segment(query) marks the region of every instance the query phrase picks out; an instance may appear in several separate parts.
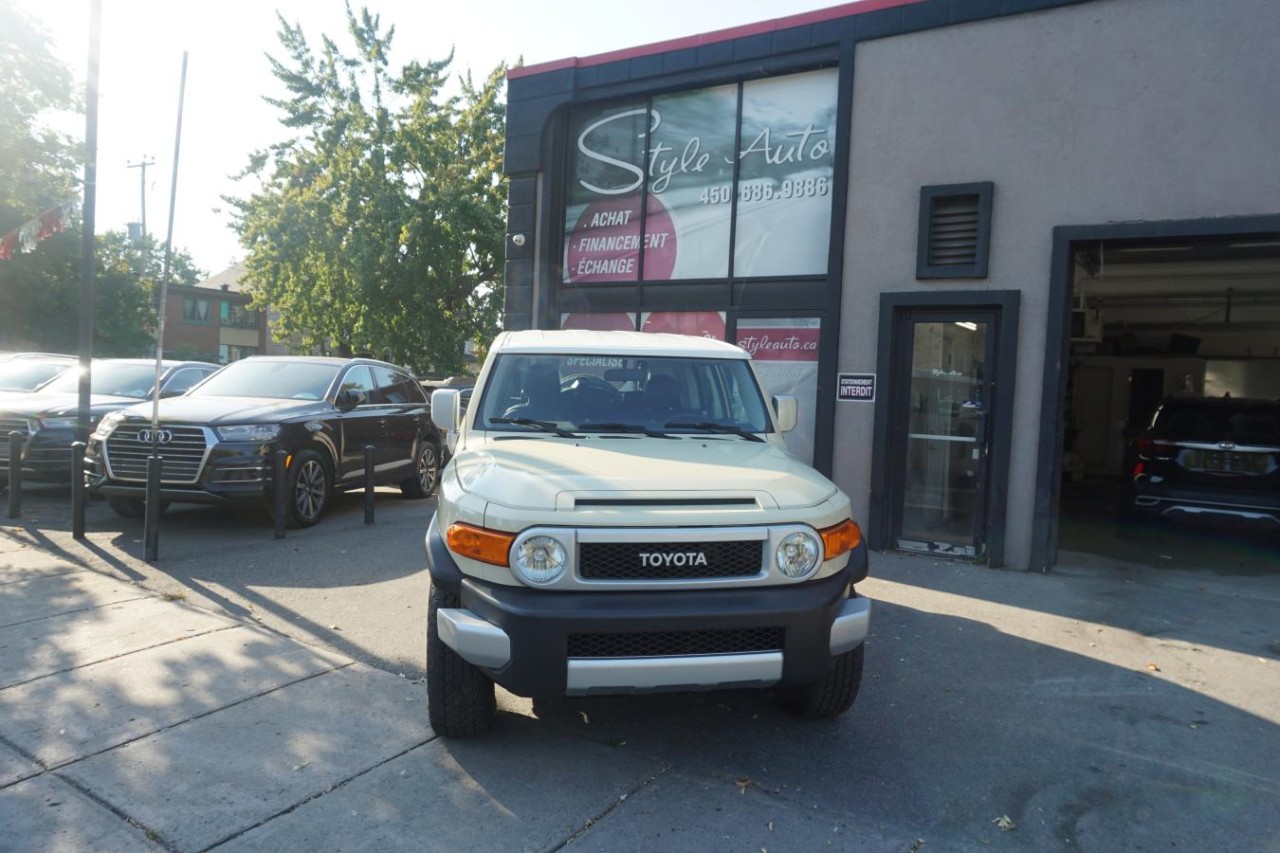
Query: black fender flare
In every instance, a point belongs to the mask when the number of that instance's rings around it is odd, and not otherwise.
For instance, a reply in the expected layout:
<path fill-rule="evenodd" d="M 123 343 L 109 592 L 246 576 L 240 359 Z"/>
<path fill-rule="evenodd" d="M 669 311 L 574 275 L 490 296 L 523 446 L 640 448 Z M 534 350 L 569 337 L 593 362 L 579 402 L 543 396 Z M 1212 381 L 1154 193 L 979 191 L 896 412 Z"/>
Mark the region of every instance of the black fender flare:
<path fill-rule="evenodd" d="M 427 566 L 433 586 L 438 586 L 450 594 L 461 596 L 462 573 L 449 552 L 439 530 L 437 522 L 438 514 L 433 514 L 425 538 L 425 550 Z"/>

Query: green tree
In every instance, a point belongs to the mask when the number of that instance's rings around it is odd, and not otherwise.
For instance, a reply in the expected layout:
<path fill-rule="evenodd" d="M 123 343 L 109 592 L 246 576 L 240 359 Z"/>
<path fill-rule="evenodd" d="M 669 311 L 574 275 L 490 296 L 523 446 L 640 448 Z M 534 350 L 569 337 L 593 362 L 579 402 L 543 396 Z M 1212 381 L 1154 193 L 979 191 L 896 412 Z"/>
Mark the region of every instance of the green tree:
<path fill-rule="evenodd" d="M 369 351 L 423 371 L 454 372 L 461 368 L 463 341 L 485 342 L 498 330 L 505 206 L 500 170 L 503 140 L 502 71 L 497 69 L 477 87 L 468 75 L 460 81 L 460 94 L 445 95 L 451 61 L 413 62 L 394 75 L 388 66 L 394 28 L 383 31 L 379 18 L 362 9 L 358 16 L 347 6 L 348 31 L 355 50 L 348 56 L 327 36 L 314 51 L 299 27 L 280 19 L 280 40 L 287 58 L 270 62 L 288 97 L 267 100 L 282 111 L 281 123 L 297 135 L 253 156 L 244 176 L 260 179 L 261 187 L 247 199 L 227 199 L 235 211 L 235 226 L 248 253 L 245 262 L 256 305 L 278 310 L 277 336 L 297 335 L 307 347 L 335 343 L 340 351 Z"/>
<path fill-rule="evenodd" d="M 18 11 L 11 0 L 0 0 L 0 118 L 0 234 L 6 233 L 51 206 L 67 200 L 76 186 L 75 174 L 79 161 L 79 148 L 73 140 L 42 125 L 42 119 L 49 111 L 69 111 L 77 105 L 70 72 L 53 54 L 49 37 Z"/>
<path fill-rule="evenodd" d="M 0 0 L 0 151 L 0 234 L 5 234 L 53 206 L 75 201 L 80 193 L 81 144 L 77 140 L 49 129 L 44 123 L 51 112 L 79 109 L 70 71 L 53 56 L 48 36 L 17 11 L 11 0 Z M 0 348 L 72 351 L 78 349 L 81 282 L 81 221 L 70 216 L 63 232 L 41 241 L 35 249 L 0 261 Z M 144 355 L 149 346 L 155 321 L 152 284 L 160 278 L 163 250 L 150 240 L 141 246 L 129 242 L 123 233 L 111 232 L 96 236 L 94 353 L 101 356 Z M 170 267 L 174 281 L 191 284 L 203 277 L 186 252 L 177 250 Z"/>

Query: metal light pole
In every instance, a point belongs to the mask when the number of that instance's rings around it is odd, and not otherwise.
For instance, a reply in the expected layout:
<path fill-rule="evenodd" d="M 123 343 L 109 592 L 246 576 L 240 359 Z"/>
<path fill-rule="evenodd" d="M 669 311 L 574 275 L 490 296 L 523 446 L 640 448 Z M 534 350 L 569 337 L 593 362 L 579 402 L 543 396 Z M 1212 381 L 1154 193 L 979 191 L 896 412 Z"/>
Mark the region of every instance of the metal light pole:
<path fill-rule="evenodd" d="M 145 177 L 147 168 L 155 163 L 154 159 L 148 160 L 144 154 L 138 163 L 127 163 L 126 168 L 138 168 L 141 170 L 140 179 L 140 186 L 141 218 L 140 222 L 141 234 L 142 239 L 145 240 L 147 234 L 146 219 L 146 181 Z"/>
<path fill-rule="evenodd" d="M 147 495 L 144 518 L 144 559 L 153 563 L 158 557 L 158 548 L 162 462 L 158 453 L 160 430 L 159 421 L 160 382 L 162 370 L 167 288 L 170 269 L 174 215 L 175 206 L 188 54 L 184 50 L 182 63 L 168 222 L 165 252 L 161 278 L 159 284 L 159 310 L 156 345 L 150 449 L 148 464 Z"/>
<path fill-rule="evenodd" d="M 90 0 L 91 19 L 86 89 L 85 179 L 82 221 L 81 296 L 79 334 L 79 358 L 80 370 L 76 436 L 76 443 L 87 442 L 89 432 L 92 354 L 93 350 L 95 235 L 96 174 L 101 0 Z M 83 476 L 72 480 L 72 531 L 74 539 L 83 539 L 85 535 L 86 490 Z"/>

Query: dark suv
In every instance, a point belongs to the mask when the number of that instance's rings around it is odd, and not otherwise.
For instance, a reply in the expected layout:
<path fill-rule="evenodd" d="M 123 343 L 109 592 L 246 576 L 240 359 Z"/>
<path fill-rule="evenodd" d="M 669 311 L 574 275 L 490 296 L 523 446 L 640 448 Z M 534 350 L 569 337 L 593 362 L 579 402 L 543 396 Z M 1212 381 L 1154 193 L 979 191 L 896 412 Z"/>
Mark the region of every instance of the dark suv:
<path fill-rule="evenodd" d="M 1156 519 L 1208 522 L 1280 531 L 1280 401 L 1237 398 L 1206 399 L 1176 398 L 1165 400 L 1153 415 L 1151 422 L 1131 443 L 1127 456 L 1121 503 L 1121 533 L 1134 522 Z"/>
<path fill-rule="evenodd" d="M 64 482 L 71 478 L 71 456 L 78 416 L 81 370 L 73 367 L 48 380 L 32 393 L 0 396 L 0 464 L 7 467 L 9 452 L 8 437 L 14 430 L 23 434 L 22 464 L 24 475 L 45 481 Z M 89 427 L 93 427 L 108 413 L 151 399 L 156 379 L 155 359 L 94 359 L 90 371 Z M 218 369 L 218 364 L 190 361 L 162 361 L 159 386 L 162 397 L 176 396 L 185 392 Z M 7 474 L 0 472 L 0 484 L 7 483 Z"/>
<path fill-rule="evenodd" d="M 161 500 L 198 503 L 256 502 L 269 511 L 273 508 L 275 451 L 288 452 L 286 512 L 289 525 L 303 528 L 319 521 L 334 493 L 364 485 L 365 446 L 372 446 L 376 484 L 398 484 L 406 497 L 425 498 L 436 489 L 440 454 L 439 435 L 429 418 L 428 402 L 418 382 L 407 372 L 391 364 L 363 358 L 275 357 L 259 356 L 233 362 L 183 396 L 160 401 L 158 430 L 153 436 L 151 406 L 135 406 L 104 418 L 90 439 L 86 461 L 86 478 L 90 491 L 104 494 L 117 513 L 136 518 L 145 506 L 147 459 L 154 440 L 163 459 Z"/>

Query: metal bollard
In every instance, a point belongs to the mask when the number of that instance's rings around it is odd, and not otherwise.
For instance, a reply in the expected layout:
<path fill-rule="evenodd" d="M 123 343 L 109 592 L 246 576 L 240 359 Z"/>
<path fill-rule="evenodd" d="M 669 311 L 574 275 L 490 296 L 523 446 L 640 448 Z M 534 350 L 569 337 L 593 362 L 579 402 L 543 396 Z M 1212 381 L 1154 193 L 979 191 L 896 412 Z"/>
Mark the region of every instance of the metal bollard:
<path fill-rule="evenodd" d="M 9 446 L 8 485 L 9 489 L 8 504 L 8 518 L 16 519 L 21 517 L 21 507 L 22 467 L 21 462 L 24 434 L 17 431 L 11 431 L 8 436 Z"/>
<path fill-rule="evenodd" d="M 364 477 L 364 524 L 374 524 L 374 445 L 366 445 L 364 449 Z"/>
<path fill-rule="evenodd" d="M 162 456 L 152 455 L 147 457 L 147 481 L 144 518 L 144 560 L 151 563 L 158 559 L 159 524 L 160 508 L 160 492 L 162 469 Z"/>
<path fill-rule="evenodd" d="M 71 462 L 72 492 L 72 531 L 74 539 L 85 539 L 85 521 L 87 498 L 87 490 L 84 478 L 84 456 L 87 446 L 85 442 L 76 441 L 71 444 L 72 456 Z"/>
<path fill-rule="evenodd" d="M 285 539 L 286 533 L 287 493 L 288 489 L 287 476 L 287 465 L 289 453 L 282 449 L 275 452 L 274 461 L 274 491 L 273 495 L 274 513 L 274 539 Z"/>

